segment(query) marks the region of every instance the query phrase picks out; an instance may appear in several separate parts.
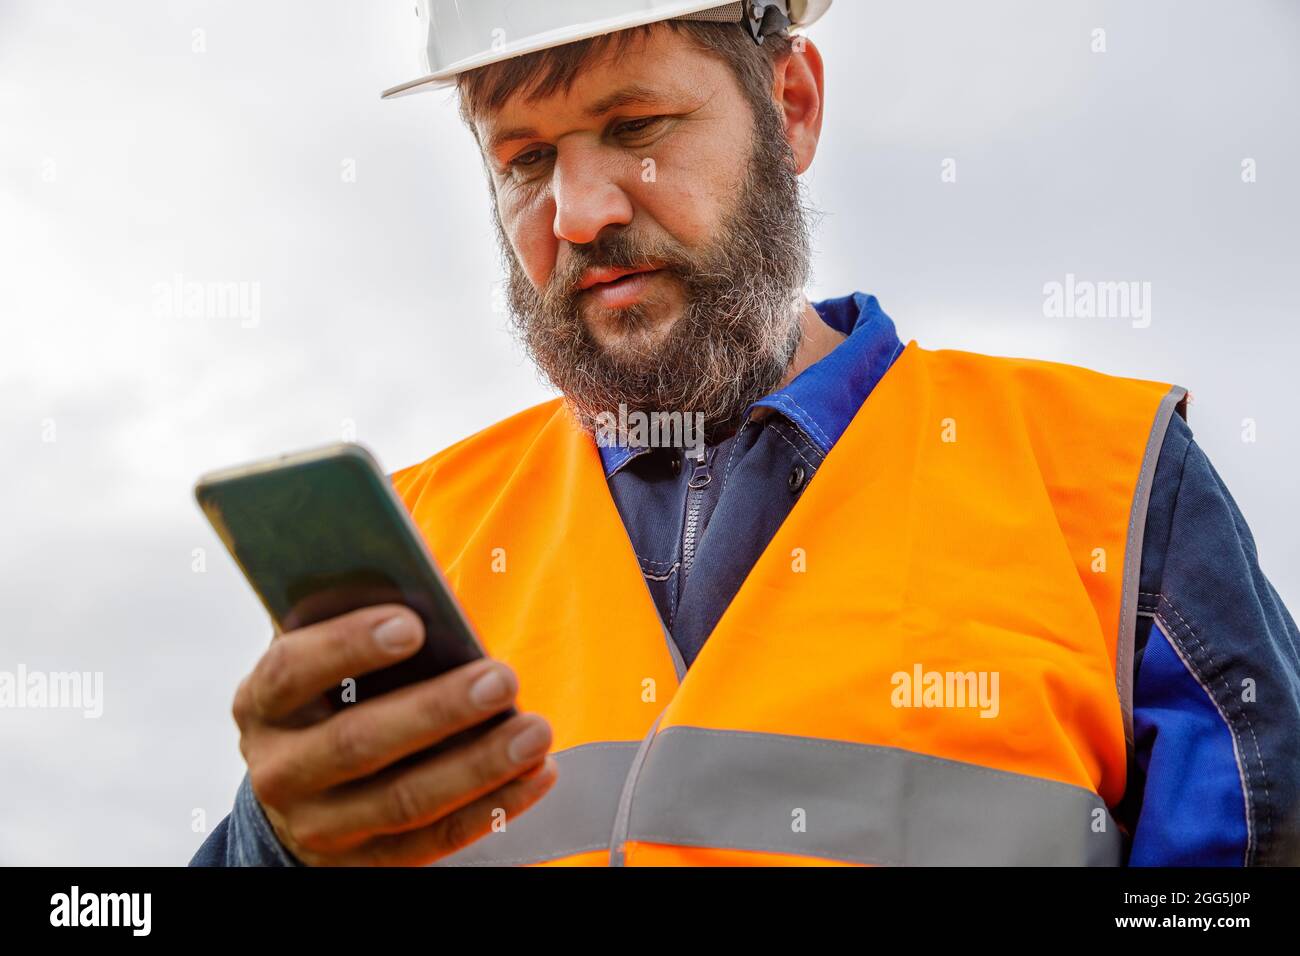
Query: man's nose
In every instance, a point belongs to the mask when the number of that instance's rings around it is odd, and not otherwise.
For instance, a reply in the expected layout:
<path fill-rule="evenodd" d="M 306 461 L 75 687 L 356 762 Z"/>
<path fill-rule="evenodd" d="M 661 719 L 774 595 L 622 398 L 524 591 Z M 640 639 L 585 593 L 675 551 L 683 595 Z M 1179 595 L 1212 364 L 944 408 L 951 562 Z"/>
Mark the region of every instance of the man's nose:
<path fill-rule="evenodd" d="M 560 151 L 556 158 L 552 174 L 552 191 L 555 208 L 553 230 L 556 237 L 576 245 L 587 245 L 608 225 L 630 225 L 634 212 L 630 198 L 618 182 L 616 164 L 601 156 L 599 148 L 576 148 Z"/>

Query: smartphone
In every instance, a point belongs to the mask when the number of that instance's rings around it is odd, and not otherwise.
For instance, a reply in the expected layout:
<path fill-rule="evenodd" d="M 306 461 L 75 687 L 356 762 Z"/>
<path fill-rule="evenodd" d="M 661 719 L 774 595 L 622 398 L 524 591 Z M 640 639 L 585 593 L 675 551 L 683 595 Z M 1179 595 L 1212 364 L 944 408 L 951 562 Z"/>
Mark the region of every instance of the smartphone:
<path fill-rule="evenodd" d="M 324 695 L 334 711 L 435 676 L 484 656 L 483 650 L 400 498 L 372 455 L 361 444 L 345 442 L 280 456 L 202 475 L 194 487 L 196 500 L 269 614 L 277 635 L 367 606 L 383 603 L 407 604 L 423 621 L 426 638 L 420 650 L 410 658 L 343 683 Z M 415 756 L 424 756 L 472 739 L 516 713 L 511 707 Z"/>

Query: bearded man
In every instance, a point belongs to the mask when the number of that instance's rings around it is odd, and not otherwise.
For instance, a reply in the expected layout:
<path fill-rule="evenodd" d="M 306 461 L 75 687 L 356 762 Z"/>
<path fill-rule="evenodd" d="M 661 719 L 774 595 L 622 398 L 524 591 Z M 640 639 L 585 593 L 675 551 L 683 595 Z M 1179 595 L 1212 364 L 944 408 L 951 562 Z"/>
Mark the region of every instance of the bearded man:
<path fill-rule="evenodd" d="M 811 234 L 798 179 L 814 162 L 826 109 L 822 55 L 798 30 L 822 16 L 830 2 L 417 3 L 426 27 L 430 71 L 390 96 L 455 82 L 462 116 L 483 155 L 515 331 L 558 394 L 390 476 L 488 650 L 489 658 L 312 722 L 303 706 L 342 678 L 408 657 L 428 635 L 403 606 L 371 607 L 280 636 L 238 690 L 233 708 L 249 770 L 230 815 L 200 848 L 195 864 L 1268 864 L 1300 860 L 1300 633 L 1259 566 L 1247 525 L 1186 425 L 1184 388 L 1051 363 L 928 349 L 903 341 L 873 295 L 807 301 Z M 698 441 L 647 441 L 645 430 L 601 427 L 637 415 L 684 415 L 699 423 Z M 399 760 L 515 705 L 521 712 L 472 742 L 415 763 Z"/>

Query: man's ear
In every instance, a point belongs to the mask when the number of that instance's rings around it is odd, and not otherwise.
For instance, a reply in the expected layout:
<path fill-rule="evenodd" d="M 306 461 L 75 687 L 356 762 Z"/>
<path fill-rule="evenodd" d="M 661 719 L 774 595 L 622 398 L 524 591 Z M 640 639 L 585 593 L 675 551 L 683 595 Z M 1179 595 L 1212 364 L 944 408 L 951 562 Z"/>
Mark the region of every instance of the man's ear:
<path fill-rule="evenodd" d="M 806 36 L 795 35 L 791 53 L 776 65 L 775 72 L 774 97 L 784 119 L 787 140 L 795 157 L 797 173 L 802 174 L 812 163 L 819 141 L 824 110 L 824 86 L 823 63 L 819 50 Z"/>

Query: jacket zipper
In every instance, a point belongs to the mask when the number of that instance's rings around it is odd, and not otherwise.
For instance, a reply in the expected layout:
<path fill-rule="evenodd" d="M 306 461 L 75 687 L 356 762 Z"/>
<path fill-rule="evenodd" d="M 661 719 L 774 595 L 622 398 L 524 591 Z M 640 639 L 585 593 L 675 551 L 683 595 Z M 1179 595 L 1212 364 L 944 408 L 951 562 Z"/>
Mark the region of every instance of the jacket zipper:
<path fill-rule="evenodd" d="M 682 560 L 682 579 L 684 583 L 692 567 L 699 535 L 698 528 L 705 493 L 704 489 L 711 483 L 712 477 L 710 473 L 707 451 L 706 447 L 700 446 L 694 452 L 695 463 L 688 484 L 687 511 L 683 537 Z"/>

